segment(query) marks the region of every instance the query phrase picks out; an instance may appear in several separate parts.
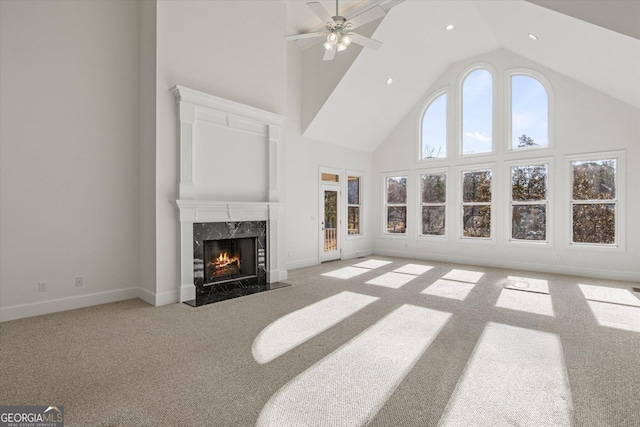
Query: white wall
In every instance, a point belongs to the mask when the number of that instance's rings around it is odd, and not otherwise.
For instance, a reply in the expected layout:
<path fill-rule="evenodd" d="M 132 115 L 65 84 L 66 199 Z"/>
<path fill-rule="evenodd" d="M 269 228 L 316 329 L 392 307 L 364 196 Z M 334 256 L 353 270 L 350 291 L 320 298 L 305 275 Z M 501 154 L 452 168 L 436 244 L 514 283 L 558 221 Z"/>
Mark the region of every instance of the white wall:
<path fill-rule="evenodd" d="M 169 90 L 176 84 L 278 114 L 284 115 L 286 106 L 286 58 L 284 34 L 286 26 L 286 5 L 281 2 L 229 1 L 206 1 L 200 2 L 162 1 L 157 3 L 156 166 L 156 280 L 155 296 L 145 292 L 144 299 L 154 304 L 164 304 L 178 301 L 178 290 L 180 285 L 179 258 L 179 225 L 176 208 L 173 204 L 177 197 L 179 153 L 178 144 L 176 98 Z M 241 159 L 236 159 L 239 168 Z M 229 179 L 221 175 L 220 180 Z"/>
<path fill-rule="evenodd" d="M 0 128 L 0 316 L 3 320 L 137 296 L 139 255 L 138 248 L 138 39 L 139 4 L 134 2 L 92 1 L 34 1 L 0 1 L 0 115 L 2 122 Z M 38 293 L 37 281 L 47 281 L 47 291 Z M 84 287 L 75 287 L 75 277 L 84 278 Z"/>
<path fill-rule="evenodd" d="M 142 0 L 140 4 L 140 52 L 139 59 L 140 63 L 139 84 L 140 91 L 139 156 L 139 239 L 140 253 L 139 276 L 140 296 L 144 299 L 154 300 L 156 284 L 156 203 L 155 193 L 156 175 L 156 40 L 156 19 L 157 9 L 155 0 Z"/>
<path fill-rule="evenodd" d="M 322 55 L 322 47 L 318 45 L 303 53 L 292 41 L 288 46 L 287 93 L 287 149 L 286 167 L 287 235 L 288 269 L 294 269 L 319 263 L 320 242 L 319 237 L 320 224 L 319 211 L 319 167 L 335 168 L 344 172 L 350 171 L 363 173 L 362 184 L 362 223 L 364 227 L 364 236 L 356 238 L 350 237 L 342 240 L 343 258 L 362 256 L 372 253 L 374 212 L 378 212 L 377 206 L 373 202 L 373 154 L 359 151 L 301 137 L 301 117 L 304 74 L 303 58 L 313 53 Z"/>
<path fill-rule="evenodd" d="M 428 168 L 431 164 L 417 161 L 417 128 L 423 103 L 417 104 L 375 153 L 376 189 L 375 197 L 377 206 L 381 207 L 382 183 L 380 173 L 407 170 L 409 178 L 408 235 L 400 238 L 382 236 L 382 212 L 376 217 L 375 253 L 491 266 L 497 266 L 628 280 L 640 280 L 640 223 L 634 219 L 640 207 L 640 196 L 637 189 L 640 182 L 640 145 L 637 140 L 640 133 L 640 110 L 507 51 L 498 50 L 451 65 L 425 95 L 424 102 L 436 90 L 449 87 L 449 100 L 456 110 L 459 80 L 466 68 L 478 62 L 486 62 L 496 69 L 498 90 L 493 102 L 499 102 L 496 121 L 498 128 L 494 129 L 494 144 L 505 144 L 506 112 L 504 108 L 504 88 L 505 70 L 513 68 L 528 68 L 539 71 L 551 83 L 554 99 L 555 115 L 554 148 L 530 154 L 537 157 L 552 157 L 553 163 L 550 187 L 552 213 L 549 245 L 516 245 L 506 243 L 508 232 L 507 188 L 503 180 L 508 171 L 504 163 L 508 156 L 504 152 L 484 158 L 454 160 L 453 164 L 436 161 L 433 167 L 451 165 L 449 185 L 455 185 L 455 167 L 471 162 L 496 162 L 494 177 L 497 186 L 494 191 L 495 239 L 494 243 L 466 242 L 457 238 L 455 205 L 448 210 L 449 236 L 445 239 L 418 237 L 419 210 L 417 192 L 417 170 Z M 624 223 L 624 250 L 586 250 L 568 246 L 569 204 L 567 155 L 611 150 L 626 150 L 626 193 L 622 195 L 625 205 L 619 217 Z M 458 125 L 454 123 L 449 126 L 449 138 L 453 138 Z"/>

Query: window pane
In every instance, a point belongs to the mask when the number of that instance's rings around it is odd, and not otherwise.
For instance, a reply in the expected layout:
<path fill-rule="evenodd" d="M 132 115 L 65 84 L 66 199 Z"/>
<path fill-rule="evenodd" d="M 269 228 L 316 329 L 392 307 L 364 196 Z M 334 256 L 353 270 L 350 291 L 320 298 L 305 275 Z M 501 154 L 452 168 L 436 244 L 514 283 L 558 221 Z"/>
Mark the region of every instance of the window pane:
<path fill-rule="evenodd" d="M 349 206 L 348 209 L 348 235 L 360 234 L 360 223 L 359 225 L 360 207 Z"/>
<path fill-rule="evenodd" d="M 465 79 L 462 90 L 463 92 L 463 98 L 462 131 L 463 135 L 462 146 L 462 154 L 487 153 L 492 152 L 492 96 L 493 92 L 492 87 L 492 76 L 486 69 L 480 69 L 472 72 Z"/>
<path fill-rule="evenodd" d="M 514 149 L 538 146 L 548 146 L 548 97 L 545 88 L 537 79 L 527 76 L 518 75 L 511 78 L 511 107 L 512 147 Z"/>
<path fill-rule="evenodd" d="M 573 200 L 598 200 L 615 199 L 616 195 L 615 181 L 616 169 L 616 159 L 609 160 L 587 161 L 580 161 L 572 162 L 573 168 Z"/>
<path fill-rule="evenodd" d="M 430 174 L 421 176 L 422 186 L 422 203 L 445 203 L 446 199 L 446 173 L 440 174 Z"/>
<path fill-rule="evenodd" d="M 422 234 L 427 235 L 445 235 L 445 206 L 424 206 L 422 209 Z"/>
<path fill-rule="evenodd" d="M 463 203 L 484 202 L 491 202 L 491 170 L 485 171 L 463 172 Z"/>
<path fill-rule="evenodd" d="M 588 243 L 611 244 L 615 244 L 615 204 L 575 204 L 573 207 L 573 242 L 580 243 Z"/>
<path fill-rule="evenodd" d="M 321 175 L 321 178 L 323 182 L 339 182 L 339 175 L 337 174 L 327 173 L 323 172 Z"/>
<path fill-rule="evenodd" d="M 406 207 L 387 207 L 387 233 L 405 233 L 406 227 Z"/>
<path fill-rule="evenodd" d="M 512 168 L 512 201 L 518 201 L 546 200 L 546 190 L 547 165 L 529 165 L 527 166 L 518 166 Z"/>
<path fill-rule="evenodd" d="M 491 238 L 491 210 L 490 206 L 463 206 L 463 236 L 468 237 L 478 237 Z"/>
<path fill-rule="evenodd" d="M 360 177 L 348 177 L 348 204 L 359 204 L 360 192 Z"/>
<path fill-rule="evenodd" d="M 337 228 L 337 217 L 338 195 L 338 191 L 324 190 L 324 218 L 325 228 L 331 229 L 332 228 Z"/>
<path fill-rule="evenodd" d="M 443 94 L 434 100 L 429 106 L 423 117 L 422 128 L 422 159 L 433 158 L 442 158 L 446 157 L 446 109 L 447 95 Z"/>
<path fill-rule="evenodd" d="M 520 205 L 518 206 L 513 206 L 512 213 L 512 238 L 520 240 L 546 240 L 546 205 Z"/>
<path fill-rule="evenodd" d="M 407 189 L 406 191 L 407 179 L 405 175 L 400 177 L 387 177 L 387 204 L 405 204 L 407 199 Z"/>

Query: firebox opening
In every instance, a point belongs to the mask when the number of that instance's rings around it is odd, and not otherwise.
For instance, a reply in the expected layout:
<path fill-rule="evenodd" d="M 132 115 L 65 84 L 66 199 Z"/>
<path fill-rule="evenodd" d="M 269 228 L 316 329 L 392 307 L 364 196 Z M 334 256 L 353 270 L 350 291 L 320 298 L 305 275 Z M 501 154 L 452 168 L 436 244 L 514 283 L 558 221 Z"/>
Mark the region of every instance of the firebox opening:
<path fill-rule="evenodd" d="M 233 280 L 240 278 L 255 277 L 257 272 L 256 242 L 256 238 L 246 238 L 215 240 L 208 240 L 204 242 L 204 274 L 205 284 Z"/>

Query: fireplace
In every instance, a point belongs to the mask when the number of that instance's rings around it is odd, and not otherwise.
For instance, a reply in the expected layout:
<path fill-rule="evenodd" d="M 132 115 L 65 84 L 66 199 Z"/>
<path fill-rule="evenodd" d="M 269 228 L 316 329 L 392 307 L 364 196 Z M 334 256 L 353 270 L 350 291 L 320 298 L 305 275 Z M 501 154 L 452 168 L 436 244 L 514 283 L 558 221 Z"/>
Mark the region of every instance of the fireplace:
<path fill-rule="evenodd" d="M 267 283 L 267 275 L 266 268 L 268 260 L 267 247 L 267 221 L 239 221 L 237 222 L 221 222 L 193 223 L 193 281 L 196 288 L 195 300 L 184 301 L 189 305 L 198 306 L 277 288 L 284 285 Z"/>
<path fill-rule="evenodd" d="M 252 107 L 180 86 L 176 86 L 171 89 L 177 100 L 176 110 L 178 121 L 180 159 L 178 193 L 175 203 L 179 213 L 180 231 L 180 268 L 179 301 L 195 305 L 231 298 L 243 293 L 252 293 L 256 288 L 275 289 L 289 275 L 286 268 L 285 203 L 281 202 L 283 186 L 280 162 L 285 156 L 285 146 L 283 142 L 285 117 Z M 204 242 L 240 238 L 254 238 L 256 260 L 248 263 L 255 264 L 255 271 L 245 270 L 247 263 L 243 254 L 238 271 L 213 273 L 209 271 L 205 280 Z M 225 161 L 226 156 L 217 155 L 223 150 L 234 158 L 251 152 L 251 159 L 244 159 L 243 172 L 244 178 L 228 186 L 224 177 L 238 173 L 238 163 Z M 156 294 L 153 303 L 157 305 L 172 299 L 173 293 Z"/>
<path fill-rule="evenodd" d="M 219 282 L 223 282 L 243 278 L 256 277 L 257 267 L 256 237 L 245 238 L 213 240 L 203 241 L 204 249 L 204 280 L 205 284 Z"/>

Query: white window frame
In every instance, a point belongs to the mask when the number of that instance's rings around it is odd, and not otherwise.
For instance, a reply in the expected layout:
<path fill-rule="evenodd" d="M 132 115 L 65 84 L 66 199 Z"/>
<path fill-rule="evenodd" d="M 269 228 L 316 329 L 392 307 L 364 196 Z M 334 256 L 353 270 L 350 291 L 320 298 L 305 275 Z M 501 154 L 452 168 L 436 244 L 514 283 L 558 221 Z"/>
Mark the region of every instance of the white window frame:
<path fill-rule="evenodd" d="M 553 246 L 553 206 L 552 200 L 554 191 L 550 187 L 550 183 L 553 182 L 553 158 L 526 158 L 510 161 L 505 163 L 506 168 L 505 173 L 505 198 L 508 202 L 506 207 L 505 216 L 507 225 L 506 230 L 507 236 L 506 240 L 508 244 L 521 245 L 541 246 L 548 247 Z M 546 200 L 542 201 L 513 201 L 512 196 L 512 168 L 519 166 L 531 166 L 534 165 L 547 165 L 546 188 Z M 546 207 L 546 240 L 531 240 L 513 239 L 512 234 L 512 214 L 514 205 L 530 205 L 532 204 L 544 204 Z"/>
<path fill-rule="evenodd" d="M 419 141 L 418 146 L 418 162 L 422 163 L 444 161 L 450 160 L 452 155 L 449 142 L 450 138 L 449 125 L 450 97 L 449 94 L 450 92 L 448 87 L 433 92 L 427 99 L 420 110 L 418 118 L 417 140 Z M 445 133 L 446 137 L 445 146 L 446 155 L 443 157 L 427 158 L 423 158 L 423 148 L 424 144 L 423 137 L 423 125 L 424 117 L 434 101 L 438 99 L 441 95 L 446 95 L 445 128 Z"/>
<path fill-rule="evenodd" d="M 501 83 L 497 78 L 498 74 L 494 67 L 488 63 L 481 62 L 473 64 L 463 71 L 458 82 L 458 119 L 457 152 L 457 157 L 466 159 L 470 158 L 491 156 L 497 154 L 498 147 L 496 129 L 498 129 L 498 113 L 497 115 L 499 101 L 498 94 L 498 89 Z M 492 80 L 492 115 L 491 124 L 492 148 L 490 152 L 478 153 L 463 154 L 464 122 L 464 84 L 467 77 L 476 70 L 484 70 L 490 73 Z"/>
<path fill-rule="evenodd" d="M 347 170 L 345 175 L 344 206 L 346 207 L 345 214 L 345 223 L 346 227 L 344 232 L 346 233 L 346 240 L 355 240 L 365 238 L 363 215 L 363 188 L 364 174 L 365 173 Z M 348 204 L 348 183 L 350 177 L 357 177 L 359 180 L 359 204 Z M 348 209 L 354 206 L 359 207 L 359 234 L 349 234 L 348 228 L 349 224 Z"/>
<path fill-rule="evenodd" d="M 409 171 L 403 171 L 383 173 L 382 176 L 382 195 L 381 193 L 382 201 L 382 223 L 381 236 L 388 238 L 407 238 L 410 220 L 409 215 L 410 188 Z M 405 204 L 388 204 L 387 201 L 387 179 L 393 177 L 405 177 L 407 184 L 407 199 Z M 404 206 L 406 211 L 406 216 L 405 233 L 387 233 L 387 223 L 388 207 L 401 207 Z"/>
<path fill-rule="evenodd" d="M 568 230 L 566 240 L 568 248 L 577 250 L 625 252 L 625 240 L 624 242 L 626 220 L 625 215 L 625 196 L 626 194 L 624 177 L 626 176 L 625 167 L 625 150 L 618 150 L 616 151 L 609 151 L 595 152 L 566 156 L 567 184 L 567 189 L 568 211 L 566 216 L 568 224 Z M 589 161 L 616 159 L 616 174 L 615 178 L 616 186 L 616 195 L 615 199 L 599 200 L 573 200 L 573 162 L 582 161 Z M 574 204 L 615 204 L 615 243 L 611 244 L 573 242 L 573 208 Z"/>
<path fill-rule="evenodd" d="M 449 201 L 451 200 L 451 175 L 448 166 L 447 168 L 425 169 L 416 171 L 417 179 L 416 178 L 417 208 L 416 214 L 417 222 L 417 234 L 419 238 L 434 239 L 448 239 L 451 225 L 450 205 Z M 443 203 L 422 203 L 422 176 L 427 175 L 440 175 L 444 173 L 446 177 L 445 202 Z M 425 206 L 444 206 L 445 210 L 445 226 L 443 235 L 422 234 L 422 208 Z"/>
<path fill-rule="evenodd" d="M 505 123 L 507 123 L 505 130 L 504 141 L 506 141 L 506 153 L 519 153 L 542 150 L 548 150 L 553 148 L 555 144 L 554 138 L 555 130 L 555 96 L 551 85 L 548 79 L 540 73 L 534 70 L 526 68 L 518 68 L 516 69 L 510 69 L 505 72 L 505 96 L 503 102 L 506 107 L 505 110 Z M 547 145 L 538 147 L 512 148 L 512 76 L 525 76 L 536 79 L 542 85 L 546 92 L 547 96 Z"/>
<path fill-rule="evenodd" d="M 495 207 L 496 199 L 496 194 L 495 190 L 496 186 L 496 163 L 479 163 L 477 164 L 470 164 L 457 168 L 458 185 L 457 186 L 457 213 L 456 218 L 458 233 L 458 240 L 462 242 L 479 243 L 489 243 L 496 244 L 496 237 L 497 231 L 495 226 L 496 218 L 496 211 Z M 468 172 L 480 172 L 491 170 L 491 203 L 481 202 L 463 202 L 464 174 Z M 490 237 L 472 237 L 463 235 L 464 230 L 463 219 L 465 206 L 484 206 L 489 204 L 491 213 L 490 228 Z"/>

